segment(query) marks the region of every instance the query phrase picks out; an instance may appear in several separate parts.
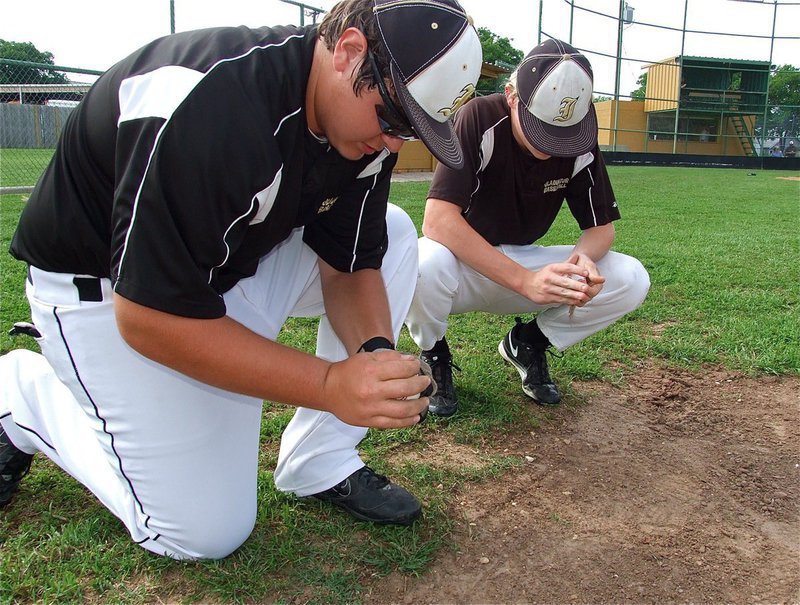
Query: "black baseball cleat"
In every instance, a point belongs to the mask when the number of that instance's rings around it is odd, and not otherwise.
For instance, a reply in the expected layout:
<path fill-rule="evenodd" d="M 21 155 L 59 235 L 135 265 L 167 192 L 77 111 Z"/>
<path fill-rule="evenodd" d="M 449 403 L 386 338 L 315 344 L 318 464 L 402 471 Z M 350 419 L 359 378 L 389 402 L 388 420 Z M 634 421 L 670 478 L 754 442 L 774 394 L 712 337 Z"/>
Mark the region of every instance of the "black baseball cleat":
<path fill-rule="evenodd" d="M 335 505 L 343 509 L 359 520 L 368 521 L 378 524 L 411 525 L 421 514 L 421 504 L 413 495 L 404 488 L 390 482 L 388 478 L 378 474 L 365 465 L 340 483 L 327 490 L 313 495 L 312 497 Z"/>
<path fill-rule="evenodd" d="M 442 417 L 449 417 L 455 414 L 458 408 L 458 401 L 454 387 L 452 369 L 461 370 L 453 361 L 449 351 L 441 352 L 434 350 L 421 351 L 420 358 L 430 366 L 433 378 L 436 384 L 435 393 L 431 396 L 428 410 L 431 414 Z"/>
<path fill-rule="evenodd" d="M 19 483 L 28 472 L 30 468 L 33 456 L 22 451 L 13 445 L 0 423 L 0 508 L 3 508 L 9 504 L 18 488 Z"/>
<path fill-rule="evenodd" d="M 533 345 L 522 340 L 518 336 L 519 331 L 522 324 L 517 317 L 517 323 L 507 334 L 497 347 L 501 356 L 516 368 L 522 380 L 522 386 L 524 393 L 540 404 L 553 405 L 558 404 L 561 399 L 559 392 L 549 374 L 546 353 L 549 345 Z"/>

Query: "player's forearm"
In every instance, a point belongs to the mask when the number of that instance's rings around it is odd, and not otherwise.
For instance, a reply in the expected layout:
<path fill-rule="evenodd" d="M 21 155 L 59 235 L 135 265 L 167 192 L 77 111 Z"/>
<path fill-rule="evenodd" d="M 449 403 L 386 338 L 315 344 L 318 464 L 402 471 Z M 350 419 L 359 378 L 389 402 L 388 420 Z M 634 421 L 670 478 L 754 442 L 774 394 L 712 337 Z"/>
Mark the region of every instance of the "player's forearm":
<path fill-rule="evenodd" d="M 439 200 L 428 200 L 423 227 L 423 234 L 430 239 L 438 242 L 445 246 L 462 262 L 493 281 L 511 290 L 524 295 L 524 285 L 530 278 L 530 271 L 520 265 L 500 252 L 471 227 L 461 215 L 459 209 L 452 204 Z"/>
<path fill-rule="evenodd" d="M 354 354 L 363 343 L 376 336 L 382 336 L 394 342 L 390 311 L 383 279 L 379 270 L 365 269 L 350 273 L 339 272 L 320 260 L 320 271 L 326 315 L 339 339 L 343 342 L 349 354 Z"/>
<path fill-rule="evenodd" d="M 596 262 L 602 259 L 610 250 L 613 244 L 615 237 L 615 230 L 612 222 L 608 224 L 587 229 L 583 231 L 573 250 L 574 253 L 584 254 Z"/>
<path fill-rule="evenodd" d="M 115 294 L 115 308 L 118 326 L 123 337 L 132 348 L 146 357 L 204 383 L 229 391 L 290 404 L 318 408 L 323 397 L 325 379 L 331 364 L 314 356 L 276 343 L 260 336 L 228 317 L 207 320 L 182 317 L 146 308 Z"/>

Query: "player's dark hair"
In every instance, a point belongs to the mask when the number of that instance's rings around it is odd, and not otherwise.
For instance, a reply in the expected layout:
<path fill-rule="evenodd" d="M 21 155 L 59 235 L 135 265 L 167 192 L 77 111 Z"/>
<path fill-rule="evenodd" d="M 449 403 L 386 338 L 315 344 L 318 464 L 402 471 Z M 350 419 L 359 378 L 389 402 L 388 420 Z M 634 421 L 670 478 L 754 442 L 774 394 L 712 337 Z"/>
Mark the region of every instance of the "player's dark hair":
<path fill-rule="evenodd" d="M 387 84 L 391 90 L 391 79 L 389 75 L 388 60 L 385 48 L 380 39 L 376 20 L 373 11 L 373 0 L 342 0 L 335 5 L 324 17 L 319 26 L 318 34 L 325 44 L 328 51 L 333 51 L 337 42 L 345 30 L 351 27 L 359 29 L 366 37 L 369 48 L 373 55 L 380 71 L 387 80 Z M 372 90 L 376 85 L 369 62 L 364 60 L 360 67 L 353 85 L 354 92 L 358 95 L 365 87 Z"/>

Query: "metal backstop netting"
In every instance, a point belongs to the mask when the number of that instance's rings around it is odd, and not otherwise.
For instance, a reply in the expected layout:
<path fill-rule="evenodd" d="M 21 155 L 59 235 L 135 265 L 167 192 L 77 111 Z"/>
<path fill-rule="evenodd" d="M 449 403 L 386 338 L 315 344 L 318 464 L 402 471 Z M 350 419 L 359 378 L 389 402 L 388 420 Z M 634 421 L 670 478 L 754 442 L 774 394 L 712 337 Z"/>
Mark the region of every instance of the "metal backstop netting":
<path fill-rule="evenodd" d="M 0 193 L 13 193 L 30 191 L 49 162 L 68 115 L 102 72 L 5 59 L 0 59 Z"/>
<path fill-rule="evenodd" d="M 611 160 L 622 159 L 627 163 L 708 164 L 774 168 L 800 168 L 796 147 L 800 145 L 800 71 L 797 67 L 800 47 L 797 25 L 800 21 L 800 2 L 788 0 L 617 0 L 540 0 L 539 39 L 554 37 L 567 40 L 592 60 L 595 76 L 594 100 L 598 118 L 600 144 Z"/>

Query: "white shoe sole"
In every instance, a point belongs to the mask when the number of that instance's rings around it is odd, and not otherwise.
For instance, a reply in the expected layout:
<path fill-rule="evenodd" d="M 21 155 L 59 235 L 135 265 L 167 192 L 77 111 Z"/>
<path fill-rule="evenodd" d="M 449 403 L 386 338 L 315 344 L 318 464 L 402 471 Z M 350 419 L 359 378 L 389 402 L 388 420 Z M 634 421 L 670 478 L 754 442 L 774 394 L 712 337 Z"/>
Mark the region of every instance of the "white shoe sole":
<path fill-rule="evenodd" d="M 552 405 L 558 405 L 542 402 L 537 398 L 526 384 L 525 381 L 527 377 L 527 370 L 519 365 L 506 351 L 504 345 L 504 339 L 499 342 L 498 351 L 501 357 L 513 365 L 514 368 L 518 371 L 522 384 L 522 389 L 525 395 L 532 399 L 539 404 L 547 406 Z"/>

